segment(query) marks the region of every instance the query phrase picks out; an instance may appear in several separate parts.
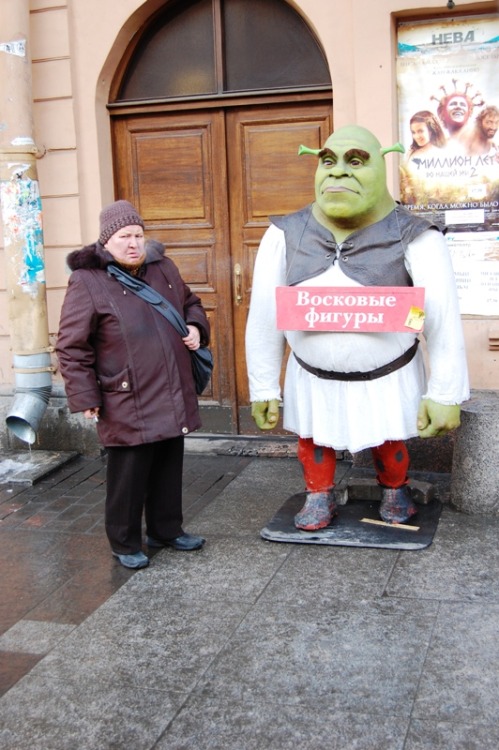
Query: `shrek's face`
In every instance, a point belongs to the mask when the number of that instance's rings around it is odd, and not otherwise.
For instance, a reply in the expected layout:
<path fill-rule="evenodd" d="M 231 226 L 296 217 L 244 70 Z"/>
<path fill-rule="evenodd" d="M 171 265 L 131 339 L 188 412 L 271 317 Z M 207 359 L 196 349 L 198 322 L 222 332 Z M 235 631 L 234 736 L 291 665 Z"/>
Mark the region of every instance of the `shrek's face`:
<path fill-rule="evenodd" d="M 342 128 L 329 137 L 319 155 L 319 162 L 315 178 L 316 204 L 326 219 L 340 226 L 361 227 L 379 220 L 385 216 L 387 199 L 393 204 L 387 190 L 385 164 L 380 152 L 380 144 L 370 132 L 362 128 L 353 126 Z"/>

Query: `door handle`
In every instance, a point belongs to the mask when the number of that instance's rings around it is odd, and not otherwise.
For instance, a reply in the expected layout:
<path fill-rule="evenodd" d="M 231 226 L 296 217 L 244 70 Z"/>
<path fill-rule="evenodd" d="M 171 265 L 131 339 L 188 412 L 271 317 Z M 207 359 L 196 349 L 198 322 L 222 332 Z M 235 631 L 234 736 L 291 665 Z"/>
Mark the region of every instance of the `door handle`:
<path fill-rule="evenodd" d="M 242 269 L 240 264 L 236 263 L 234 266 L 234 281 L 235 301 L 236 305 L 240 305 L 243 299 L 242 294 Z"/>

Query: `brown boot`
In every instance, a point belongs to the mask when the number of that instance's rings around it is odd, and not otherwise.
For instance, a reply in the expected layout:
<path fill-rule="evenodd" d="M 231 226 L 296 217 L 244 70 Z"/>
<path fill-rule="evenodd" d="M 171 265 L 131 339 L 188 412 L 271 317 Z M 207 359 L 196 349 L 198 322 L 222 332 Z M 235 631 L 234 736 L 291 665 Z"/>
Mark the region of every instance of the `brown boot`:
<path fill-rule="evenodd" d="M 337 508 L 333 491 L 325 491 L 321 492 L 306 492 L 306 501 L 300 512 L 294 517 L 294 524 L 296 528 L 308 531 L 314 531 L 328 526 L 333 518 L 336 514 Z"/>

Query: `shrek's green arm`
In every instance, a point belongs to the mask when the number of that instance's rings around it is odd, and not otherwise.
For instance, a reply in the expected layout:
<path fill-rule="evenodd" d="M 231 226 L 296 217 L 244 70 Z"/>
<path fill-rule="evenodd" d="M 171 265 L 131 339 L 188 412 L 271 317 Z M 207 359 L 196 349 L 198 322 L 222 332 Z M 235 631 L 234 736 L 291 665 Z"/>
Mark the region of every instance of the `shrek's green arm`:
<path fill-rule="evenodd" d="M 251 414 L 258 428 L 262 430 L 270 430 L 277 426 L 279 418 L 279 399 L 270 399 L 272 400 L 265 401 L 253 402 L 251 405 Z"/>
<path fill-rule="evenodd" d="M 445 405 L 435 402 L 430 399 L 422 399 L 419 406 L 417 417 L 417 427 L 419 437 L 424 438 L 441 436 L 458 427 L 460 423 L 460 412 L 461 410 L 459 405 Z"/>

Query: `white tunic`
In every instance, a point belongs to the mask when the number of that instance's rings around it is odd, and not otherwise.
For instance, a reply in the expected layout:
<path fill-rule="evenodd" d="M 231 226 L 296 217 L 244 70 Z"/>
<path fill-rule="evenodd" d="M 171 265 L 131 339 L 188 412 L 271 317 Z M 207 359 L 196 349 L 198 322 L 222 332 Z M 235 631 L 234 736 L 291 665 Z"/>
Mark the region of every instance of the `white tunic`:
<path fill-rule="evenodd" d="M 342 381 L 321 379 L 303 369 L 292 355 L 288 359 L 284 390 L 284 428 L 305 438 L 312 437 L 315 443 L 354 453 L 390 440 L 406 439 L 417 435 L 416 421 L 418 407 L 422 396 L 447 405 L 462 403 L 470 397 L 465 351 L 453 270 L 444 236 L 435 230 L 427 230 L 407 247 L 404 263 L 415 285 L 425 287 L 425 319 L 424 338 L 426 342 L 430 372 L 427 383 L 423 354 L 420 349 L 411 362 L 390 374 L 371 381 Z M 281 398 L 279 378 L 286 340 L 292 350 L 304 361 L 323 370 L 348 371 L 369 371 L 393 361 L 410 347 L 417 335 L 413 333 L 371 333 L 355 332 L 279 331 L 276 326 L 275 287 L 286 285 L 285 235 L 282 230 L 271 224 L 262 239 L 255 263 L 251 302 L 246 333 L 246 350 L 251 402 Z M 357 287 L 362 286 L 343 274 L 336 261 L 327 271 L 300 285 Z"/>

